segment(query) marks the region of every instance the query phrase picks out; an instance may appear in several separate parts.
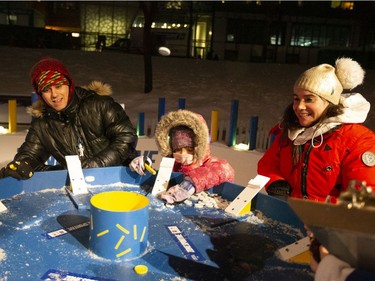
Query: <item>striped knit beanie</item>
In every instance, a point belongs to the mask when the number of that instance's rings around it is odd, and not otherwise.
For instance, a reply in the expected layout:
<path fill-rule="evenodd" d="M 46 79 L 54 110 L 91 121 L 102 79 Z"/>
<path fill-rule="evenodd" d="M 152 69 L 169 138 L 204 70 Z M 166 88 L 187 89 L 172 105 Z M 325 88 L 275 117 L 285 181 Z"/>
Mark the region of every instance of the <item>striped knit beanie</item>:
<path fill-rule="evenodd" d="M 50 87 L 54 85 L 69 85 L 69 100 L 74 91 L 74 83 L 69 73 L 64 64 L 60 61 L 56 59 L 47 57 L 42 59 L 33 66 L 30 73 L 31 77 L 31 81 L 34 89 L 37 94 L 41 97 L 42 92 L 45 88 Z"/>

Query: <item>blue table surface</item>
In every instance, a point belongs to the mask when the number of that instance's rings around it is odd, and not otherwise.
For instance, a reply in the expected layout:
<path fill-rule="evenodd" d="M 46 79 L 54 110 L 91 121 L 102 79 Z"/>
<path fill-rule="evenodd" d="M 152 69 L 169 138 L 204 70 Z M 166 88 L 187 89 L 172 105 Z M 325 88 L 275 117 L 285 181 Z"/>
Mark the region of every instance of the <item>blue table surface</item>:
<path fill-rule="evenodd" d="M 304 237 L 303 224 L 285 202 L 260 194 L 253 200 L 251 214 L 238 217 L 233 217 L 221 209 L 207 208 L 200 209 L 181 204 L 171 208 L 166 207 L 162 202 L 150 195 L 149 216 L 149 236 L 147 249 L 140 257 L 129 260 L 109 260 L 97 256 L 89 250 L 89 209 L 77 209 L 68 195 L 63 184 L 55 180 L 59 178 L 65 181 L 66 173 L 41 173 L 32 181 L 24 181 L 0 180 L 0 197 L 8 210 L 0 214 L 0 281 L 37 280 L 200 280 L 313 280 L 313 275 L 308 265 L 286 262 L 279 259 L 275 254 L 276 250 Z M 110 190 L 123 190 L 145 194 L 144 186 L 152 178 L 146 177 L 140 179 L 127 169 L 117 168 L 103 170 L 99 168 L 85 170 L 85 175 L 94 175 L 97 179 L 88 186 L 92 194 Z M 242 191 L 243 187 L 234 184 L 226 183 L 210 190 L 231 201 Z M 178 226 L 189 245 L 195 250 L 198 260 L 188 254 L 168 230 L 167 226 Z M 148 266 L 148 272 L 144 275 L 135 274 L 134 267 L 141 264 Z M 60 230 L 65 233 L 51 239 L 47 234 Z M 15 194 L 5 199 L 4 194 L 9 195 L 9 191 L 4 189 L 13 187 Z M 180 174 L 172 176 L 178 181 Z"/>

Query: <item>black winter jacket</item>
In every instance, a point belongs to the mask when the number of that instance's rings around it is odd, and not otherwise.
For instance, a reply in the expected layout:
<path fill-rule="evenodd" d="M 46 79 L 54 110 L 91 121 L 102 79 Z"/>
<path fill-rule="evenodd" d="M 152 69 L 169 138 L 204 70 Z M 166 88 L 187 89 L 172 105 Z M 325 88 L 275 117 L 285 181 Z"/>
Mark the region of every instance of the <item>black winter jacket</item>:
<path fill-rule="evenodd" d="M 110 93 L 98 88 L 98 81 L 95 86 L 88 89 L 77 87 L 68 106 L 63 110 L 58 112 L 40 102 L 43 108 L 37 109 L 33 108 L 31 112 L 34 116 L 24 142 L 13 160 L 27 160 L 35 171 L 57 169 L 44 164 L 51 155 L 59 162 L 61 168 L 67 168 L 65 155 L 79 155 L 83 168 L 103 167 L 110 166 L 128 165 L 136 155 L 136 146 L 138 138 L 129 118 L 121 106 L 108 96 L 112 92 L 108 86 Z M 80 153 L 79 146 L 83 147 L 83 153 Z M 106 86 L 99 82 L 99 87 Z M 97 94 L 107 94 L 107 96 Z"/>

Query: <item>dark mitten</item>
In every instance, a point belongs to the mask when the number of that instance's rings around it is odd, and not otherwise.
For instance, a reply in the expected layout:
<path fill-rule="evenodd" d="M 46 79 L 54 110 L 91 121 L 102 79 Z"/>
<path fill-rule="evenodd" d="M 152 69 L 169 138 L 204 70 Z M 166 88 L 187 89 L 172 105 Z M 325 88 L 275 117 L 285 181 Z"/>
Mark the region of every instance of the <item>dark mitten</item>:
<path fill-rule="evenodd" d="M 0 178 L 2 178 L 6 177 L 5 174 L 6 169 L 4 166 L 2 169 L 1 167 L 0 174 Z"/>
<path fill-rule="evenodd" d="M 267 189 L 268 196 L 269 195 L 270 195 L 286 201 L 290 195 L 292 190 L 292 189 L 288 182 L 283 180 L 277 180 L 269 185 Z"/>
<path fill-rule="evenodd" d="M 311 240 L 309 249 L 312 254 L 313 257 L 318 264 L 321 260 L 320 256 L 320 252 L 319 248 L 321 245 L 321 243 L 317 240 L 315 238 L 311 239 Z"/>
<path fill-rule="evenodd" d="M 32 177 L 33 175 L 33 170 L 32 168 L 27 161 L 26 161 L 20 160 L 22 161 L 13 161 L 8 164 L 4 172 L 5 177 L 9 176 L 18 179 L 28 179 Z"/>

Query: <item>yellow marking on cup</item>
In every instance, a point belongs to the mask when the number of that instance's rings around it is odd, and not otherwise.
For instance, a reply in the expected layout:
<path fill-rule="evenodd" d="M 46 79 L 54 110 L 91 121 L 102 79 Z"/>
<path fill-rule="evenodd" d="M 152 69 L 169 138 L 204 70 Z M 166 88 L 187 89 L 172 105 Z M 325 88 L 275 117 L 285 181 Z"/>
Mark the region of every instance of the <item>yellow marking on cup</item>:
<path fill-rule="evenodd" d="M 116 255 L 116 257 L 120 257 L 130 252 L 131 250 L 131 248 L 129 248 L 124 251 Z"/>
<path fill-rule="evenodd" d="M 156 175 L 156 171 L 149 165 L 146 163 L 144 165 L 147 171 L 149 171 L 152 175 Z"/>
<path fill-rule="evenodd" d="M 108 231 L 110 230 L 105 230 L 97 234 L 97 237 L 100 237 L 110 232 Z"/>
<path fill-rule="evenodd" d="M 125 237 L 123 234 L 117 243 L 115 247 L 116 250 L 119 248 L 123 241 Z"/>
<path fill-rule="evenodd" d="M 116 224 L 116 227 L 122 231 L 126 234 L 129 234 L 130 232 L 119 224 Z"/>
<path fill-rule="evenodd" d="M 137 227 L 135 224 L 133 227 L 133 232 L 134 240 L 137 240 Z"/>
<path fill-rule="evenodd" d="M 140 240 L 140 242 L 142 242 L 144 238 L 146 231 L 147 227 L 146 229 L 146 225 L 143 229 L 142 234 Z"/>

